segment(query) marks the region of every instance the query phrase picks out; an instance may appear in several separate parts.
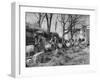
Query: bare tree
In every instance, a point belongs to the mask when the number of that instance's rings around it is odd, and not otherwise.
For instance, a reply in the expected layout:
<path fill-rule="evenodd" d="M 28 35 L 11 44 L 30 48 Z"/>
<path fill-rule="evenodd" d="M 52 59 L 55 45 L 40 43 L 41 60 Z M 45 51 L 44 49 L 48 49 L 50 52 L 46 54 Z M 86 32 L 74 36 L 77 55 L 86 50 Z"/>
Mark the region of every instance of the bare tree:
<path fill-rule="evenodd" d="M 45 16 L 46 16 L 47 24 L 47 32 L 50 32 L 51 25 L 52 19 L 53 14 L 51 13 L 46 13 Z"/>
<path fill-rule="evenodd" d="M 73 36 L 74 34 L 77 30 L 75 27 L 76 24 L 80 24 L 80 20 L 79 20 L 81 16 L 79 15 L 73 15 L 75 14 L 71 15 L 73 14 L 68 14 L 69 19 L 68 17 L 69 21 L 68 19 L 69 25 L 67 34 L 69 32 L 71 32 L 71 39 L 73 39 Z"/>
<path fill-rule="evenodd" d="M 55 26 L 55 32 L 57 28 L 57 21 L 56 19 Z"/>
<path fill-rule="evenodd" d="M 35 14 L 38 20 L 37 23 L 38 23 L 40 28 L 41 28 L 42 23 L 45 17 L 45 13 L 39 13 L 37 14 L 38 13 Z"/>
<path fill-rule="evenodd" d="M 68 14 L 68 18 L 69 16 L 68 21 L 69 22 L 68 31 L 66 33 L 70 32 L 72 42 L 73 40 L 73 38 L 74 34 L 82 30 L 84 34 L 85 33 L 86 33 L 87 26 L 90 24 L 86 24 L 85 20 L 82 20 L 82 16 L 84 17 L 84 15 L 79 15 L 73 14 Z M 78 28 L 79 26 L 77 25 L 80 25 L 80 28 Z M 74 43 L 71 43 L 72 46 Z M 78 35 L 79 35 L 79 34 L 78 33 Z"/>
<path fill-rule="evenodd" d="M 66 29 L 65 27 L 67 22 L 68 22 L 68 19 L 65 14 L 61 14 L 61 19 L 63 30 L 63 40 L 64 38 L 64 37 Z"/>
<path fill-rule="evenodd" d="M 80 17 L 81 17 L 81 15 L 74 15 L 74 14 L 61 14 L 61 20 L 58 19 L 61 23 L 62 24 L 62 29 L 63 29 L 63 35 L 62 35 L 62 40 L 64 44 L 64 36 L 70 32 L 71 38 L 70 40 L 72 41 L 73 40 L 73 35 L 74 35 L 74 33 L 75 33 L 80 30 L 76 28 L 76 24 L 81 24 L 81 22 L 80 22 Z M 71 45 L 74 44 L 71 42 Z M 66 24 L 67 24 L 67 27 Z M 68 24 L 67 23 L 68 23 Z"/>
<path fill-rule="evenodd" d="M 63 31 L 62 40 L 63 42 L 64 40 L 64 36 L 66 32 L 67 28 L 66 30 L 66 25 L 69 19 L 69 17 L 65 14 L 61 14 L 60 17 L 61 15 L 61 20 L 58 19 L 58 16 L 57 18 L 60 23 L 61 21 Z"/>

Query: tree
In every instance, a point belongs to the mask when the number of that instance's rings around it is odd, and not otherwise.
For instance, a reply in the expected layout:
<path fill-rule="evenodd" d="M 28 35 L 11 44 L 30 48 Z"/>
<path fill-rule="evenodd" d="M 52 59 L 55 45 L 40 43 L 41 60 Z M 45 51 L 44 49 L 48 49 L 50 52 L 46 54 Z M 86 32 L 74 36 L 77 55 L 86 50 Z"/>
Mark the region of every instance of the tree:
<path fill-rule="evenodd" d="M 60 23 L 61 21 L 63 31 L 62 40 L 64 43 L 64 36 L 66 32 L 67 28 L 66 30 L 66 25 L 68 21 L 69 18 L 68 17 L 66 14 L 62 14 L 60 15 L 61 17 L 60 21 L 57 16 L 57 18 Z"/>
<path fill-rule="evenodd" d="M 69 32 L 71 32 L 71 39 L 73 39 L 73 36 L 74 34 L 77 30 L 75 27 L 76 24 L 80 24 L 80 20 L 79 20 L 81 16 L 80 15 L 68 14 L 69 19 L 68 17 L 69 21 L 68 19 L 69 25 L 67 34 Z"/>
<path fill-rule="evenodd" d="M 58 19 L 61 22 L 62 25 L 62 29 L 63 29 L 62 41 L 64 43 L 64 36 L 70 32 L 70 36 L 71 36 L 70 41 L 71 41 L 71 45 L 73 44 L 73 36 L 76 32 L 79 31 L 80 29 L 78 29 L 76 28 L 76 24 L 81 24 L 80 18 L 81 18 L 81 15 L 76 15 L 76 14 L 61 14 L 61 20 Z M 67 23 L 68 23 L 68 24 Z M 67 25 L 66 24 L 67 24 Z"/>
<path fill-rule="evenodd" d="M 55 32 L 57 28 L 57 21 L 56 19 L 55 26 Z"/>
<path fill-rule="evenodd" d="M 45 15 L 47 22 L 47 32 L 50 33 L 50 31 L 52 19 L 53 14 L 51 13 L 45 13 Z"/>
<path fill-rule="evenodd" d="M 38 23 L 40 28 L 41 28 L 42 23 L 45 17 L 45 13 L 38 13 L 38 16 L 36 12 L 36 16 L 38 20 L 37 23 Z"/>

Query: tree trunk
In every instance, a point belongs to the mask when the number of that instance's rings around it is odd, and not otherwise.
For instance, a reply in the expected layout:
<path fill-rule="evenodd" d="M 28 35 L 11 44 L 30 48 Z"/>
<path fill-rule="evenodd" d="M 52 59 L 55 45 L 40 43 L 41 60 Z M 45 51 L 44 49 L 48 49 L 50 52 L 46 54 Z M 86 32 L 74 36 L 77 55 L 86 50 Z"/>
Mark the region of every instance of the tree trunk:
<path fill-rule="evenodd" d="M 45 14 L 41 13 L 39 13 L 39 18 L 38 22 L 40 29 L 41 27 L 42 23 L 45 17 Z"/>
<path fill-rule="evenodd" d="M 47 32 L 50 33 L 51 26 L 52 18 L 52 14 L 50 13 L 46 13 L 47 26 Z"/>

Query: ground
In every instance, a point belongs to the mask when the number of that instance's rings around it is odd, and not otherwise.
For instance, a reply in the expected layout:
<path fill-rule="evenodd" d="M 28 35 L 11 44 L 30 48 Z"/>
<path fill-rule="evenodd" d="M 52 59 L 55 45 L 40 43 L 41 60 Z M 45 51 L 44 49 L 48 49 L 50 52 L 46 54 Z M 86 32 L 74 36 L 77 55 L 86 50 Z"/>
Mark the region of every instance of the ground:
<path fill-rule="evenodd" d="M 89 64 L 89 47 L 84 47 L 86 48 L 76 48 L 78 49 L 74 48 L 71 48 L 67 50 L 61 49 L 57 49 L 51 52 L 50 52 L 39 54 L 35 61 L 34 60 L 33 58 L 32 60 L 33 56 L 31 59 L 29 66 L 29 67 L 38 66 L 53 66 L 68 65 L 80 65 Z"/>

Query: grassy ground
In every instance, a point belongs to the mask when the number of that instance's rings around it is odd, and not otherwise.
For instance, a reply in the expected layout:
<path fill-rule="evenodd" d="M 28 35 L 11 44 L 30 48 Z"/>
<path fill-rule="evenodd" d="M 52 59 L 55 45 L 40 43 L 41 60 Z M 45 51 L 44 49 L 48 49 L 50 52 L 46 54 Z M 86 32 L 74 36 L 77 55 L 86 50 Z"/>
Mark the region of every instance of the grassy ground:
<path fill-rule="evenodd" d="M 33 58 L 29 65 L 29 67 L 38 66 L 53 66 L 68 65 L 80 65 L 89 64 L 89 47 L 87 47 L 83 49 L 79 48 L 74 48 L 76 49 L 72 48 L 74 49 L 71 48 L 67 50 L 59 49 L 60 50 L 55 50 L 51 52 L 47 53 L 43 53 L 36 57 L 37 58 L 35 62 Z"/>

